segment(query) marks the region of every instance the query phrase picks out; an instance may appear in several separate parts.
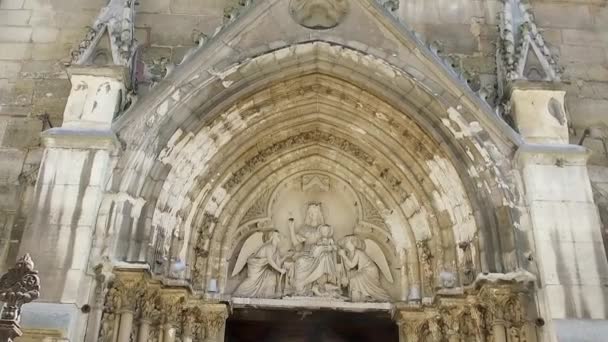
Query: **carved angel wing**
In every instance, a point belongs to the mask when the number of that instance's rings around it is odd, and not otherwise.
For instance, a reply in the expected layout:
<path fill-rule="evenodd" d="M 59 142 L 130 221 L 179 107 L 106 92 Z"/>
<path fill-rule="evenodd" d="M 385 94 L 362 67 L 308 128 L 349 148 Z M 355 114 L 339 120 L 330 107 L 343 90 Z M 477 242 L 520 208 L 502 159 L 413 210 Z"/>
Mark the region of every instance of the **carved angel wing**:
<path fill-rule="evenodd" d="M 370 257 L 379 268 L 382 273 L 391 284 L 394 280 L 384 253 L 378 244 L 372 240 L 366 238 L 365 243 L 366 247 L 365 250 L 366 254 Z"/>
<path fill-rule="evenodd" d="M 252 254 L 256 253 L 263 244 L 262 238 L 263 234 L 262 232 L 256 232 L 247 238 L 240 251 L 232 273 L 232 277 L 238 275 L 242 270 L 246 264 L 248 259 Z"/>

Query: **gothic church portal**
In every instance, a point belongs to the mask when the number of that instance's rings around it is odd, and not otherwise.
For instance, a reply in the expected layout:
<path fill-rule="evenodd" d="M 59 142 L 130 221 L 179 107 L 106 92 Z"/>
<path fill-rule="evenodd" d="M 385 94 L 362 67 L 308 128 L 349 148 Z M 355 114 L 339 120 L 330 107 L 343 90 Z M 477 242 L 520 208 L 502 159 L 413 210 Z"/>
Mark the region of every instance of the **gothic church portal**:
<path fill-rule="evenodd" d="M 196 45 L 186 50 L 178 64 L 161 59 L 149 64 L 141 55 L 136 24 L 139 3 L 129 0 L 110 0 L 97 15 L 82 42 L 72 52 L 67 70 L 71 86 L 60 125 L 49 127 L 40 135 L 44 149 L 31 198 L 32 208 L 17 250 L 31 253 L 40 270 L 42 299 L 24 307 L 25 340 L 128 342 L 279 341 L 475 341 L 479 342 L 570 341 L 573 332 L 588 341 L 597 341 L 589 331 L 608 332 L 605 282 L 608 272 L 600 220 L 587 167 L 588 149 L 573 142 L 561 69 L 525 1 L 500 1 L 493 75 L 479 85 L 442 52 L 441 44 L 427 42 L 404 21 L 399 1 L 353 0 L 242 0 L 227 9 L 215 31 L 195 34 Z"/>

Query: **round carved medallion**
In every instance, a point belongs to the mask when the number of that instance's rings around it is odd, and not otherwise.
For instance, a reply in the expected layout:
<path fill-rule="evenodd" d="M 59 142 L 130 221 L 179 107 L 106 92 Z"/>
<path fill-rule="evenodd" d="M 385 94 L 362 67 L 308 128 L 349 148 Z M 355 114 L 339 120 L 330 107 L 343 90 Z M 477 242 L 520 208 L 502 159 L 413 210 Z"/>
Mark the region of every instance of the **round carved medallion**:
<path fill-rule="evenodd" d="M 312 29 L 329 29 L 338 25 L 343 19 L 348 12 L 349 7 L 348 0 L 291 0 L 289 9 L 291 17 L 302 26 Z"/>

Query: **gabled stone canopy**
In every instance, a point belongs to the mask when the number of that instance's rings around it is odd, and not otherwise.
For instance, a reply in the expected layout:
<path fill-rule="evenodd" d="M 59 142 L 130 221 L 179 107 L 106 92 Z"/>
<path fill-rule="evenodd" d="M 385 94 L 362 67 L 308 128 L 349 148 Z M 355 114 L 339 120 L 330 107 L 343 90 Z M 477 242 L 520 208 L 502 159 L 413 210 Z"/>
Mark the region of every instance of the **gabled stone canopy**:
<path fill-rule="evenodd" d="M 524 266 L 515 254 L 514 242 L 527 234 L 519 230 L 521 201 L 509 158 L 521 139 L 401 24 L 374 1 L 354 0 L 341 23 L 329 30 L 311 30 L 297 24 L 289 15 L 288 2 L 267 0 L 252 4 L 182 63 L 145 98 L 141 99 L 112 126 L 124 146 L 100 210 L 94 258 L 105 256 L 121 260 L 150 262 L 161 274 L 170 275 L 170 264 L 180 259 L 189 267 L 184 277 L 196 277 L 195 288 L 201 288 L 207 279 L 216 278 L 225 286 L 230 244 L 247 233 L 238 231 L 240 220 L 265 188 L 274 188 L 290 177 L 307 172 L 326 173 L 346 181 L 361 196 L 360 201 L 368 201 L 381 213 L 391 232 L 385 245 L 394 257 L 408 263 L 410 282 L 424 283 L 421 269 L 429 268 L 435 275 L 449 267 L 459 267 L 463 252 L 458 243 L 472 245 L 477 272 L 508 271 Z M 416 247 L 431 251 L 431 261 L 424 261 Z"/>

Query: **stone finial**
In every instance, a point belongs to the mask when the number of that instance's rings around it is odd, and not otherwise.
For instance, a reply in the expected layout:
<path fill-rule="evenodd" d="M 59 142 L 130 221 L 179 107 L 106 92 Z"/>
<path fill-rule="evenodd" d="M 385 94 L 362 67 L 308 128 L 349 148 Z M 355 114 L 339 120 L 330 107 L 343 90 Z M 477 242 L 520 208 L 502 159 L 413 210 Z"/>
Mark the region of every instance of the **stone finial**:
<path fill-rule="evenodd" d="M 11 269 L 6 273 L 0 277 L 0 300 L 4 302 L 0 316 L 1 320 L 12 320 L 18 322 L 20 319 L 22 305 L 30 302 L 38 298 L 40 294 L 40 282 L 39 277 L 34 269 L 34 264 L 32 259 L 28 253 L 21 257 Z"/>
<path fill-rule="evenodd" d="M 135 1 L 131 0 L 110 0 L 107 6 L 102 8 L 92 27 L 89 27 L 88 31 L 83 41 L 79 44 L 78 48 L 72 51 L 72 64 L 81 65 L 91 64 L 95 58 L 95 52 L 105 33 L 107 33 L 111 52 L 111 64 L 120 66 L 131 67 L 136 50 L 137 44 L 135 38 L 134 20 L 135 14 Z"/>
<path fill-rule="evenodd" d="M 534 20 L 530 7 L 526 0 L 503 0 L 503 9 L 499 16 L 499 25 L 500 33 L 497 55 L 498 74 L 500 91 L 511 82 L 518 80 L 541 81 L 560 81 L 559 70 L 555 60 Z"/>

